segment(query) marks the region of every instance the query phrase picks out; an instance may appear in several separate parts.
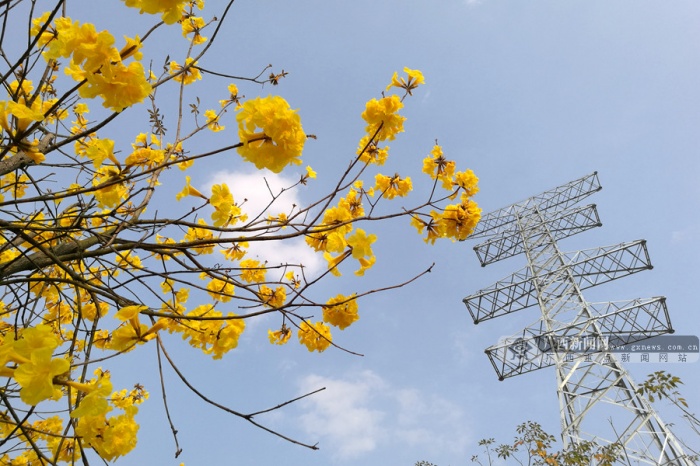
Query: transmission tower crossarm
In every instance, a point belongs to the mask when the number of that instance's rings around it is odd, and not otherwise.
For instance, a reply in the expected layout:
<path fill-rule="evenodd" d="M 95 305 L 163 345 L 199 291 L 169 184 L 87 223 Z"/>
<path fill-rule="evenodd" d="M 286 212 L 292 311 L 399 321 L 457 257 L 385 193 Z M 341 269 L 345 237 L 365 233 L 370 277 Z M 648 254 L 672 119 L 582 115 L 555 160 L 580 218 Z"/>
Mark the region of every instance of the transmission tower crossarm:
<path fill-rule="evenodd" d="M 515 212 L 521 212 L 529 210 L 537 206 L 540 211 L 555 210 L 562 210 L 571 206 L 602 189 L 596 171 L 590 174 L 561 186 L 554 188 L 515 204 L 484 214 L 470 238 L 488 237 L 501 234 L 502 228 L 511 227 L 516 220 Z"/>
<path fill-rule="evenodd" d="M 565 255 L 566 265 L 546 272 L 546 277 L 563 273 L 565 268 L 569 268 L 579 288 L 583 290 L 635 273 L 652 268 L 644 239 L 633 242 L 581 251 Z M 463 299 L 466 306 L 475 324 L 490 319 L 522 310 L 538 304 L 535 287 L 527 267 Z"/>

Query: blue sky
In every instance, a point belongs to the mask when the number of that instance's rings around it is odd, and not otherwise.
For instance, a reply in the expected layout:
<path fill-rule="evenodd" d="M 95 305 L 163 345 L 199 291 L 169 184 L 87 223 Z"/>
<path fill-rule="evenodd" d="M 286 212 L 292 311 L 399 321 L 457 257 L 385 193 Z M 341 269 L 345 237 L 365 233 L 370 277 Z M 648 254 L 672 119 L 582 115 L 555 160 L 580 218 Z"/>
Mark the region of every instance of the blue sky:
<path fill-rule="evenodd" d="M 299 110 L 305 130 L 319 137 L 307 144 L 303 160 L 318 172 L 318 180 L 289 201 L 309 202 L 340 174 L 353 156 L 364 126 L 360 116 L 366 101 L 379 95 L 394 73 L 405 66 L 423 71 L 427 82 L 405 103 L 406 132 L 393 141 L 386 172 L 400 171 L 420 179 L 421 161 L 438 138 L 447 156 L 479 175 L 481 191 L 477 198 L 485 213 L 598 170 L 603 190 L 589 201 L 596 203 L 604 226 L 560 243 L 566 252 L 646 238 L 655 269 L 591 290 L 592 301 L 603 301 L 665 295 L 678 334 L 700 335 L 697 303 L 700 211 L 700 87 L 700 4 L 693 1 L 551 1 L 457 0 L 403 1 L 239 0 L 234 4 L 222 34 L 201 66 L 244 77 L 256 74 L 269 63 L 290 73 L 276 88 L 237 83 L 247 98 L 277 92 Z M 381 287 L 410 278 L 436 262 L 433 271 L 409 287 L 367 297 L 360 302 L 361 320 L 344 332 L 335 332 L 338 343 L 365 356 L 359 357 L 332 348 L 319 356 L 295 344 L 273 348 L 264 336 L 273 319 L 252 323 L 236 351 L 214 364 L 175 339 L 168 343 L 185 371 L 211 397 L 239 411 L 257 411 L 325 386 L 326 391 L 258 419 L 301 442 L 320 444 L 319 452 L 292 445 L 202 403 L 169 376 L 168 398 L 183 452 L 178 460 L 159 397 L 154 350 L 129 353 L 127 371 L 112 374 L 116 386 L 142 382 L 153 396 L 141 411 L 141 441 L 135 452 L 118 464 L 332 465 L 412 465 L 423 458 L 441 466 L 469 464 L 481 437 L 510 441 L 517 423 L 533 419 L 557 436 L 559 417 L 553 369 L 499 382 L 482 350 L 539 318 L 537 309 L 474 326 L 461 299 L 525 266 L 522 255 L 482 269 L 472 250 L 474 242 L 426 246 L 404 221 L 377 229 L 377 263 L 365 281 L 326 282 L 326 295 L 355 286 Z M 121 2 L 106 2 L 67 12 L 120 34 L 144 33 L 148 20 L 124 13 Z M 231 154 L 194 170 L 192 180 L 204 186 L 227 179 L 245 187 L 252 171 Z M 639 381 L 652 371 L 667 370 L 685 380 L 683 391 L 691 407 L 700 408 L 698 363 L 683 365 L 628 365 L 631 375 Z M 193 91 L 205 101 L 217 102 L 229 82 L 213 80 Z M 157 56 L 179 39 L 159 32 L 147 43 L 147 53 Z M 203 142 L 203 148 L 230 144 L 236 133 L 228 130 Z M 128 142 L 139 126 L 123 118 L 120 127 Z M 220 2 L 208 1 L 207 16 L 217 15 Z M 284 254 L 308 254 L 299 247 Z M 658 409 L 664 418 L 669 411 L 663 403 Z M 301 255 L 312 266 L 317 258 Z"/>

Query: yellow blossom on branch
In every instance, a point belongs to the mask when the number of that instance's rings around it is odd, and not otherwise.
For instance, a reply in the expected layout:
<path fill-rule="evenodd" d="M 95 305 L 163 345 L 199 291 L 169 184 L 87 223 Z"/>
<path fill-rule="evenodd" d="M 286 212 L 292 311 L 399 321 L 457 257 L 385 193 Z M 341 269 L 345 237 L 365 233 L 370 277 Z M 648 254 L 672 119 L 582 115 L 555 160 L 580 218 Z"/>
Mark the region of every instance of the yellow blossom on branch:
<path fill-rule="evenodd" d="M 412 182 L 410 177 L 402 178 L 396 173 L 392 178 L 378 173 L 375 177 L 375 190 L 382 193 L 382 196 L 388 199 L 392 199 L 397 196 L 404 197 L 412 190 Z"/>
<path fill-rule="evenodd" d="M 443 189 L 452 189 L 455 172 L 455 162 L 445 159 L 441 146 L 435 144 L 429 156 L 423 160 L 423 172 L 429 175 L 432 179 L 436 179 L 442 182 Z"/>
<path fill-rule="evenodd" d="M 186 184 L 184 188 L 175 196 L 178 201 L 184 197 L 189 196 L 198 197 L 205 200 L 209 199 L 205 196 L 198 190 L 191 185 L 191 177 L 186 175 Z"/>
<path fill-rule="evenodd" d="M 354 294 L 348 297 L 340 294 L 326 301 L 328 302 L 323 307 L 323 320 L 328 323 L 342 330 L 346 328 L 359 319 L 357 302 Z"/>
<path fill-rule="evenodd" d="M 235 288 L 233 284 L 228 281 L 222 280 L 217 278 L 213 278 L 207 286 L 208 294 L 215 300 L 226 303 L 231 300 L 235 293 Z M 202 274 L 202 275 L 206 276 L 206 274 Z"/>
<path fill-rule="evenodd" d="M 457 187 L 462 190 L 464 194 L 470 197 L 475 195 L 479 191 L 478 184 L 478 179 L 472 170 L 467 170 L 463 172 L 459 172 L 455 174 L 453 184 Z"/>
<path fill-rule="evenodd" d="M 467 195 L 462 194 L 461 203 L 453 205 L 446 206 L 440 220 L 441 226 L 445 236 L 453 240 L 465 240 L 473 231 L 481 216 L 481 210 L 475 202 L 469 199 Z"/>
<path fill-rule="evenodd" d="M 189 16 L 181 21 L 182 33 L 183 37 L 187 37 L 189 34 L 193 34 L 192 38 L 190 39 L 194 45 L 198 45 L 206 42 L 207 38 L 201 35 L 201 29 L 205 27 L 206 23 L 202 17 L 193 16 Z"/>
<path fill-rule="evenodd" d="M 240 101 L 239 103 L 240 98 L 238 94 L 238 87 L 234 84 L 230 84 L 228 87 L 229 97 L 228 99 L 220 100 L 219 102 L 222 108 L 231 103 L 236 103 L 240 107 Z"/>
<path fill-rule="evenodd" d="M 184 66 L 180 65 L 175 61 L 171 61 L 169 65 L 169 71 L 171 75 L 175 75 L 173 79 L 186 85 L 191 84 L 197 80 L 201 80 L 202 78 L 201 74 L 198 68 L 196 68 L 196 63 L 192 57 L 188 57 L 185 62 Z"/>
<path fill-rule="evenodd" d="M 127 198 L 128 187 L 121 177 L 121 171 L 118 167 L 112 166 L 102 166 L 97 171 L 93 180 L 93 186 L 97 188 L 94 192 L 94 195 L 97 200 L 100 207 L 114 208 Z"/>
<path fill-rule="evenodd" d="M 287 343 L 291 336 L 292 332 L 287 326 L 283 324 L 280 330 L 274 331 L 268 329 L 268 337 L 271 344 L 283 345 Z"/>
<path fill-rule="evenodd" d="M 266 270 L 265 265 L 256 260 L 251 259 L 247 259 L 240 262 L 241 270 L 241 279 L 246 282 L 251 283 L 260 283 L 265 281 Z"/>
<path fill-rule="evenodd" d="M 314 324 L 310 324 L 303 320 L 300 325 L 298 332 L 298 337 L 301 344 L 305 345 L 310 352 L 317 351 L 322 352 L 329 347 L 332 341 L 332 336 L 329 327 L 322 322 L 317 322 Z"/>
<path fill-rule="evenodd" d="M 306 169 L 306 176 L 307 178 L 316 179 L 317 173 L 309 166 L 307 166 Z"/>
<path fill-rule="evenodd" d="M 199 218 L 197 223 L 202 227 L 189 227 L 187 232 L 183 240 L 186 243 L 195 243 L 201 241 L 205 241 L 205 244 L 195 245 L 192 246 L 192 250 L 200 254 L 209 254 L 213 253 L 214 245 L 212 241 L 214 237 L 213 233 L 207 226 L 206 222 L 203 218 Z"/>
<path fill-rule="evenodd" d="M 247 161 L 254 163 L 258 169 L 266 168 L 275 173 L 279 173 L 289 164 L 298 165 L 302 162 L 300 158 L 306 139 L 298 113 L 290 108 L 288 103 L 280 96 L 269 96 L 264 98 L 259 97 L 255 99 L 246 101 L 242 106 L 236 118 L 239 126 L 239 137 L 241 144 L 237 149 L 238 153 Z"/>
<path fill-rule="evenodd" d="M 103 106 L 117 112 L 143 101 L 150 93 L 152 88 L 146 79 L 143 66 L 138 62 L 133 62 L 126 66 L 120 63 L 112 65 L 111 77 L 104 74 L 91 73 L 85 76 L 87 83 L 79 88 L 80 97 L 89 98 L 99 96 L 103 98 Z"/>
<path fill-rule="evenodd" d="M 219 117 L 215 111 L 210 109 L 205 111 L 204 115 L 207 119 L 206 124 L 208 128 L 214 132 L 218 132 L 224 130 L 226 127 L 219 124 Z"/>
<path fill-rule="evenodd" d="M 394 72 L 391 83 L 386 87 L 387 92 L 390 88 L 395 87 L 403 89 L 410 95 L 412 95 L 412 90 L 413 90 L 425 82 L 423 74 L 418 70 L 413 70 L 406 67 L 402 69 L 408 76 L 408 80 L 404 79 L 404 77 L 398 77 L 398 73 Z"/>
<path fill-rule="evenodd" d="M 174 24 L 182 18 L 182 11 L 188 0 L 122 0 L 127 7 L 138 8 L 141 14 L 145 13 L 150 14 L 161 14 L 161 17 L 166 24 Z"/>
<path fill-rule="evenodd" d="M 278 286 L 274 291 L 269 287 L 265 285 L 261 285 L 257 294 L 263 306 L 271 308 L 278 308 L 284 305 L 286 298 L 286 289 L 282 286 Z"/>
<path fill-rule="evenodd" d="M 384 164 L 388 156 L 388 146 L 386 146 L 379 148 L 376 142 L 368 135 L 366 135 L 361 140 L 358 146 L 357 153 L 361 162 L 372 164 L 380 166 Z"/>
<path fill-rule="evenodd" d="M 363 119 L 367 122 L 366 131 L 367 135 L 372 136 L 379 130 L 376 140 L 393 140 L 397 134 L 404 131 L 403 126 L 405 118 L 397 113 L 403 106 L 403 104 L 398 96 L 392 95 L 390 96 L 381 98 L 380 100 L 374 99 L 367 102 L 365 111 L 361 115 Z"/>

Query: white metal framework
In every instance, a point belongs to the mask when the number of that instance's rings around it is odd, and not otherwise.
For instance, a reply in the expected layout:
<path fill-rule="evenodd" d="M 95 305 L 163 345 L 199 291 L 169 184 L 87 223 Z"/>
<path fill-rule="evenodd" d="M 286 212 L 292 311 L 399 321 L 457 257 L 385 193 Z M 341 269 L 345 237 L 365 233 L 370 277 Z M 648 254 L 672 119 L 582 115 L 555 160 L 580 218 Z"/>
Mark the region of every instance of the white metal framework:
<path fill-rule="evenodd" d="M 567 254 L 559 251 L 557 240 L 601 225 L 595 205 L 574 206 L 582 199 L 601 189 L 596 172 L 508 207 L 484 215 L 471 238 L 487 238 L 474 248 L 482 266 L 522 253 L 527 257 L 528 267 L 463 299 L 475 324 L 538 304 L 541 310 L 541 319 L 520 333 L 485 350 L 500 380 L 549 366 L 555 366 L 561 418 L 562 438 L 565 447 L 587 440 L 605 444 L 618 442 L 624 445 L 626 463 L 683 466 L 693 464 L 683 451 L 678 441 L 644 398 L 637 394 L 635 384 L 605 343 L 624 345 L 673 331 L 664 297 L 595 304 L 585 301 L 581 290 L 652 267 L 644 240 Z"/>

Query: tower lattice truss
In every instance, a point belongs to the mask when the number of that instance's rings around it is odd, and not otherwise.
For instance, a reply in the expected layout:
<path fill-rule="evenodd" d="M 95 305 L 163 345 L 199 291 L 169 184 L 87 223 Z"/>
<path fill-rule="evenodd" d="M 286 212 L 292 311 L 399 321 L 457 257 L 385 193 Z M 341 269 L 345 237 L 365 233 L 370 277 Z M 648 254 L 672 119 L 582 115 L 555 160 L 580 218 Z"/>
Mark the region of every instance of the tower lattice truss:
<path fill-rule="evenodd" d="M 541 308 L 541 319 L 517 334 L 485 350 L 500 380 L 549 366 L 555 366 L 561 418 L 562 438 L 565 447 L 585 441 L 594 441 L 604 445 L 617 442 L 623 445 L 627 461 L 632 464 L 669 465 L 692 465 L 677 440 L 646 399 L 639 395 L 631 378 L 605 344 L 623 345 L 673 332 L 664 298 L 636 299 L 622 302 L 588 303 L 581 292 L 593 286 L 652 268 L 644 240 L 570 253 L 561 252 L 556 244 L 559 240 L 601 225 L 595 205 L 575 206 L 583 199 L 601 189 L 596 172 L 584 177 L 507 207 L 484 215 L 472 237 L 486 239 L 474 248 L 482 266 L 522 253 L 527 257 L 527 267 L 464 299 L 475 324 L 537 305 Z"/>

